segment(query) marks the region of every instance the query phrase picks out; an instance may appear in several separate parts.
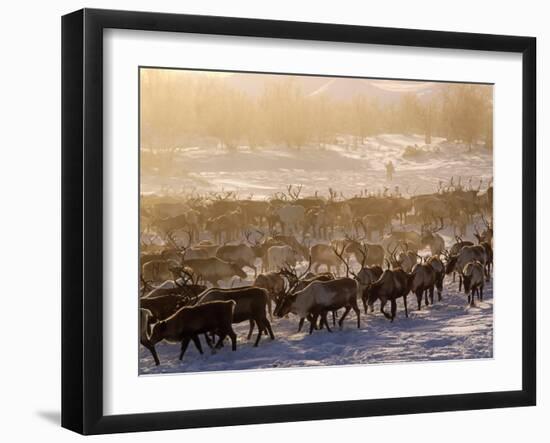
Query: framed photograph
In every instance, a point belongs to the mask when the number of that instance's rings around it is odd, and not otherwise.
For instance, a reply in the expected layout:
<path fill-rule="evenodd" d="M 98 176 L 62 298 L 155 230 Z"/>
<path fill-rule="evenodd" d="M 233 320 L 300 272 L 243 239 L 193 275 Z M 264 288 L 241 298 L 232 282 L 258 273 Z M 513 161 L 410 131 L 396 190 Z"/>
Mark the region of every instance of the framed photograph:
<path fill-rule="evenodd" d="M 62 426 L 83 434 L 93 434 L 523 406 L 536 404 L 536 190 L 535 163 L 536 99 L 536 38 L 234 18 L 83 9 L 62 18 L 62 283 Z"/>

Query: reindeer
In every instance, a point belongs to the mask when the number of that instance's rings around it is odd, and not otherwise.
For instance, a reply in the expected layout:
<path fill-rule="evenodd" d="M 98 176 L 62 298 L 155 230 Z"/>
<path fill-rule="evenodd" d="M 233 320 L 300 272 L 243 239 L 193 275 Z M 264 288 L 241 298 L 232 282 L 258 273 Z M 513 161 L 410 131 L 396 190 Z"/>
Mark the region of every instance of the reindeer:
<path fill-rule="evenodd" d="M 269 207 L 269 203 L 265 201 L 246 200 L 241 202 L 241 208 L 243 212 L 244 218 L 245 223 L 249 224 L 253 224 L 260 227 L 262 226 L 264 219 L 267 223 L 266 217 Z"/>
<path fill-rule="evenodd" d="M 257 276 L 252 286 L 265 289 L 267 291 L 269 299 L 269 312 L 270 320 L 272 320 L 272 310 L 273 302 L 277 302 L 280 297 L 284 295 L 285 291 L 285 283 L 283 278 L 280 272 L 267 272 L 269 273 L 264 273 Z"/>
<path fill-rule="evenodd" d="M 150 339 L 151 335 L 151 328 L 154 324 L 155 320 L 154 316 L 150 310 L 141 308 L 139 309 L 140 315 L 140 342 L 144 347 L 150 351 L 152 355 L 157 366 L 160 364 L 159 358 L 155 348 L 151 343 Z"/>
<path fill-rule="evenodd" d="M 153 319 L 159 321 L 167 318 L 181 308 L 191 304 L 189 298 L 176 294 L 167 294 L 154 297 L 142 297 L 140 300 L 140 308 L 146 309 L 150 311 Z"/>
<path fill-rule="evenodd" d="M 475 234 L 474 234 L 478 241 L 478 244 L 484 248 L 486 254 L 485 273 L 487 281 L 489 281 L 491 273 L 493 266 L 493 249 L 491 244 L 492 238 L 492 227 L 489 235 L 489 228 L 481 234 L 479 232 L 476 225 L 475 227 Z"/>
<path fill-rule="evenodd" d="M 298 254 L 297 259 L 305 259 L 309 254 L 309 248 L 298 241 L 295 236 L 291 235 L 282 235 L 277 233 L 273 233 L 272 238 L 275 242 L 278 242 L 289 246 Z"/>
<path fill-rule="evenodd" d="M 251 338 L 255 323 L 258 328 L 258 334 L 254 346 L 257 347 L 264 331 L 269 334 L 271 339 L 275 338 L 269 321 L 266 316 L 266 310 L 269 305 L 269 299 L 267 290 L 256 287 L 245 287 L 243 288 L 227 289 L 213 288 L 206 290 L 200 297 L 197 305 L 215 301 L 226 301 L 233 300 L 236 304 L 233 314 L 232 323 L 239 323 L 245 321 L 249 321 L 250 327 L 247 339 Z"/>
<path fill-rule="evenodd" d="M 422 295 L 424 294 L 425 301 L 425 305 L 433 304 L 434 287 L 436 280 L 436 275 L 434 270 L 431 265 L 424 263 L 418 263 L 413 268 L 411 274 L 411 291 L 417 296 L 418 310 L 421 310 Z"/>
<path fill-rule="evenodd" d="M 448 254 L 446 255 L 455 255 L 459 254 L 462 249 L 467 246 L 474 246 L 473 242 L 469 241 L 465 241 L 459 236 L 455 236 L 455 242 L 451 247 L 451 248 L 447 254 L 445 251 L 444 250 L 443 255 Z"/>
<path fill-rule="evenodd" d="M 384 248 L 378 244 L 369 243 L 362 241 L 365 239 L 360 239 L 350 238 L 346 233 L 346 238 L 349 240 L 344 251 L 346 255 L 354 256 L 357 262 L 362 264 L 362 267 L 367 266 L 376 266 L 381 267 L 383 264 L 385 253 Z"/>
<path fill-rule="evenodd" d="M 474 260 L 479 261 L 485 269 L 487 258 L 485 248 L 480 245 L 474 245 L 470 246 L 464 246 L 457 255 L 449 255 L 446 263 L 445 272 L 448 276 L 451 272 L 456 271 L 459 275 L 459 291 L 463 290 L 462 289 L 463 271 L 466 264 Z"/>
<path fill-rule="evenodd" d="M 493 239 L 493 224 L 492 219 L 489 223 L 483 214 L 481 214 L 481 217 L 483 222 L 485 226 L 485 229 L 481 234 L 480 238 L 477 239 L 481 242 L 486 242 L 490 244 L 492 247 Z"/>
<path fill-rule="evenodd" d="M 305 210 L 303 206 L 297 205 L 286 205 L 276 209 L 275 212 L 279 219 L 280 220 L 281 228 L 284 234 L 288 232 L 291 233 L 298 233 L 300 228 L 303 224 L 305 219 Z"/>
<path fill-rule="evenodd" d="M 198 278 L 188 271 L 179 268 L 180 277 L 173 280 L 167 280 L 158 286 L 154 287 L 149 286 L 150 292 L 143 296 L 143 298 L 154 298 L 160 296 L 173 294 L 186 297 L 192 300 L 206 288 L 206 286 L 198 284 Z"/>
<path fill-rule="evenodd" d="M 231 241 L 234 237 L 236 232 L 238 229 L 235 218 L 226 214 L 218 216 L 209 218 L 206 222 L 206 230 L 210 231 L 214 237 L 214 241 L 218 243 L 222 243 L 222 241 L 225 237 L 225 242 Z"/>
<path fill-rule="evenodd" d="M 327 238 L 327 220 L 328 218 L 325 209 L 318 207 L 314 207 L 306 210 L 302 235 L 304 239 L 311 231 L 311 235 L 315 238 Z"/>
<path fill-rule="evenodd" d="M 459 236 L 463 236 L 467 235 L 468 231 L 469 217 L 467 213 L 461 210 L 453 216 L 451 220 L 454 234 L 456 235 L 458 230 Z"/>
<path fill-rule="evenodd" d="M 220 337 L 216 348 L 222 343 L 226 336 L 230 337 L 232 344 L 232 350 L 236 352 L 236 335 L 232 328 L 233 314 L 236 304 L 233 300 L 227 301 L 216 301 L 194 306 L 183 307 L 166 319 L 158 322 L 153 325 L 152 331 L 149 341 L 149 345 L 154 349 L 150 350 L 153 354 L 156 343 L 165 340 L 171 342 L 181 342 L 181 351 L 179 357 L 181 361 L 191 339 L 193 341 L 198 351 L 203 354 L 202 347 L 199 338 L 199 334 L 204 334 L 214 332 Z M 155 364 L 160 364 L 157 357 Z"/>
<path fill-rule="evenodd" d="M 393 269 L 399 268 L 403 269 L 406 273 L 410 273 L 413 267 L 417 264 L 419 256 L 416 251 L 409 250 L 407 242 L 403 244 L 399 244 L 391 251 L 387 250 L 389 261 Z M 402 250 L 396 257 L 396 252 L 400 246 Z"/>
<path fill-rule="evenodd" d="M 141 275 L 144 281 L 152 281 L 156 282 L 163 281 L 168 279 L 173 278 L 174 273 L 180 268 L 180 262 L 172 260 L 152 260 L 145 263 L 141 266 Z"/>
<path fill-rule="evenodd" d="M 394 207 L 394 211 L 402 226 L 406 222 L 407 214 L 412 210 L 413 206 L 412 200 L 408 198 L 402 197 L 394 197 L 393 199 Z"/>
<path fill-rule="evenodd" d="M 432 256 L 427 259 L 426 263 L 431 266 L 435 273 L 435 286 L 437 290 L 438 294 L 438 301 L 442 301 L 443 282 L 445 275 L 445 267 L 443 263 L 438 256 Z"/>
<path fill-rule="evenodd" d="M 321 326 L 325 325 L 328 332 L 332 332 L 327 320 L 327 312 L 345 308 L 345 311 L 339 321 L 340 330 L 342 329 L 344 319 L 352 308 L 357 316 L 357 327 L 360 328 L 360 313 L 357 304 L 357 293 L 358 289 L 357 282 L 350 278 L 337 278 L 337 279 L 326 281 L 314 281 L 308 285 L 302 290 L 286 296 L 280 301 L 275 311 L 276 315 L 281 318 L 291 312 L 299 316 L 299 318 L 310 318 L 310 328 L 309 332 L 311 335 L 317 322 L 317 318 L 321 317 Z"/>
<path fill-rule="evenodd" d="M 206 259 L 185 260 L 185 267 L 192 270 L 198 277 L 214 286 L 218 285 L 219 281 L 229 279 L 235 276 L 244 279 L 248 276 L 241 268 L 241 267 L 234 263 L 227 262 L 215 257 L 211 257 Z"/>
<path fill-rule="evenodd" d="M 414 208 L 416 214 L 420 215 L 424 223 L 430 223 L 438 220 L 443 226 L 444 218 L 450 217 L 450 211 L 449 206 L 446 200 L 440 197 L 432 196 L 428 196 L 423 198 L 417 196 L 413 201 Z"/>
<path fill-rule="evenodd" d="M 318 274 L 311 273 L 310 270 L 312 261 L 310 256 L 308 261 L 308 265 L 305 270 L 304 269 L 299 276 L 294 266 L 288 265 L 281 269 L 280 274 L 285 277 L 288 283 L 288 290 L 285 292 L 277 299 L 276 304 L 278 305 L 281 299 L 298 291 L 302 290 L 314 281 L 325 281 L 334 280 L 334 275 L 329 272 Z M 305 318 L 300 318 L 298 329 L 299 333 L 302 329 L 305 319 Z M 332 310 L 333 320 L 333 325 L 336 325 L 336 310 Z M 313 317 L 310 315 L 307 319 L 311 322 L 313 321 Z"/>
<path fill-rule="evenodd" d="M 414 252 L 418 252 L 422 247 L 422 242 L 421 235 L 416 232 L 412 231 L 394 231 L 389 234 L 385 235 L 382 240 L 381 244 L 386 251 L 393 246 L 398 246 L 406 243 L 408 250 Z"/>
<path fill-rule="evenodd" d="M 268 271 L 268 264 L 267 253 L 268 249 L 272 246 L 283 246 L 284 243 L 277 241 L 270 237 L 270 238 L 264 240 L 265 234 L 259 230 L 254 230 L 260 237 L 254 238 L 251 230 L 245 230 L 245 237 L 246 241 L 249 245 L 254 253 L 256 258 L 260 258 L 262 261 L 260 272 Z"/>
<path fill-rule="evenodd" d="M 279 270 L 288 264 L 295 266 L 297 262 L 298 255 L 294 249 L 289 246 L 285 244 L 281 246 L 271 246 L 267 251 L 267 257 L 266 268 L 269 270 Z"/>
<path fill-rule="evenodd" d="M 421 241 L 423 245 L 429 246 L 432 256 L 440 256 L 445 249 L 445 242 L 442 236 L 437 233 L 443 229 L 444 229 L 444 225 L 442 224 L 437 228 L 431 228 L 427 225 L 423 225 L 421 229 Z"/>
<path fill-rule="evenodd" d="M 310 248 L 310 254 L 313 265 L 313 272 L 318 273 L 320 265 L 324 265 L 327 267 L 327 271 L 331 272 L 332 267 L 334 267 L 338 276 L 340 273 L 340 260 L 334 252 L 334 248 L 331 246 L 323 244 L 316 244 Z"/>
<path fill-rule="evenodd" d="M 220 259 L 225 261 L 237 264 L 240 268 L 247 267 L 254 270 L 254 275 L 256 278 L 257 272 L 255 264 L 256 256 L 253 250 L 250 246 L 243 244 L 236 245 L 223 245 L 218 248 L 215 256 Z"/>
<path fill-rule="evenodd" d="M 467 263 L 463 270 L 464 286 L 464 290 L 468 298 L 469 305 L 475 307 L 474 298 L 476 291 L 478 296 L 478 300 L 483 301 L 484 275 L 484 268 L 482 264 L 478 261 L 472 261 Z"/>
<path fill-rule="evenodd" d="M 356 231 L 358 231 L 357 227 L 360 225 L 362 227 L 364 234 L 369 241 L 372 239 L 372 232 L 378 232 L 378 237 L 381 238 L 383 237 L 385 228 L 388 224 L 388 219 L 385 215 L 381 214 L 368 214 L 359 219 L 355 219 Z"/>
<path fill-rule="evenodd" d="M 411 284 L 409 275 L 400 268 L 392 270 L 388 269 L 384 270 L 379 279 L 367 286 L 364 293 L 370 311 L 374 312 L 374 303 L 380 299 L 380 311 L 385 317 L 393 322 L 396 315 L 396 311 L 397 305 L 396 300 L 402 297 L 404 304 L 405 314 L 408 319 L 407 296 L 410 291 Z M 387 313 L 384 308 L 388 301 L 390 301 L 391 309 L 391 314 Z"/>

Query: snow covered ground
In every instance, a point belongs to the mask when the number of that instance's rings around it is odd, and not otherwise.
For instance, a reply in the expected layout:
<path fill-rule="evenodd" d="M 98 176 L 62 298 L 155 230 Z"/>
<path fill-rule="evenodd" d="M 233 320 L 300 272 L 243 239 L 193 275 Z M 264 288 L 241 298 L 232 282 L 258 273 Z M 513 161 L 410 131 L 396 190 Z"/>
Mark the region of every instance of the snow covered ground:
<path fill-rule="evenodd" d="M 484 181 L 483 190 L 492 176 L 492 153 L 482 146 L 477 146 L 469 153 L 467 146 L 448 142 L 441 138 L 434 137 L 430 146 L 424 146 L 424 136 L 386 134 L 368 138 L 365 143 L 355 146 L 349 137 L 338 137 L 339 144 L 329 144 L 322 148 L 315 146 L 304 147 L 299 150 L 280 147 L 259 147 L 255 149 L 241 147 L 234 151 L 229 151 L 215 147 L 193 147 L 182 149 L 177 153 L 172 174 L 160 176 L 154 172 L 142 175 L 142 193 L 153 193 L 168 189 L 204 192 L 213 191 L 237 191 L 240 197 L 245 198 L 252 194 L 254 199 L 266 198 L 285 189 L 288 184 L 303 185 L 302 195 L 313 194 L 316 190 L 326 195 L 329 186 L 346 196 L 351 197 L 366 188 L 370 191 L 382 190 L 386 186 L 392 189 L 398 185 L 402 191 L 421 193 L 433 192 L 442 179 L 446 184 L 452 175 L 457 180 L 461 175 L 464 186 L 472 176 L 472 185 L 477 186 L 481 177 Z M 396 170 L 393 182 L 386 182 L 384 165 L 390 160 L 394 162 Z M 406 147 L 415 145 L 421 149 L 420 155 L 412 158 L 403 155 Z"/>
<path fill-rule="evenodd" d="M 388 134 L 370 138 L 355 148 L 349 138 L 340 138 L 339 143 L 320 148 L 307 146 L 299 150 L 262 147 L 253 150 L 243 147 L 231 152 L 217 148 L 189 148 L 178 151 L 173 174 L 162 177 L 153 173 L 141 175 L 142 193 L 154 193 L 168 190 L 204 193 L 211 191 L 237 191 L 241 199 L 253 194 L 254 199 L 266 198 L 285 189 L 288 184 L 303 185 L 302 195 L 310 195 L 317 191 L 326 196 L 329 186 L 350 198 L 364 188 L 373 191 L 399 186 L 402 192 L 435 192 L 440 180 L 447 184 L 451 176 L 462 177 L 462 183 L 467 186 L 470 177 L 475 188 L 483 177 L 483 191 L 493 174 L 492 153 L 481 146 L 474 147 L 470 153 L 466 147 L 435 138 L 430 146 L 425 147 L 423 137 Z M 238 349 L 233 353 L 228 345 L 213 355 L 203 342 L 205 353 L 202 357 L 191 343 L 182 361 L 178 361 L 179 345 L 160 342 L 157 347 L 162 365 L 156 367 L 148 350 L 140 347 L 139 373 L 145 374 L 337 365 L 366 364 L 413 361 L 492 358 L 493 352 L 493 300 L 492 281 L 486 284 L 483 302 L 472 308 L 467 306 L 465 294 L 458 292 L 458 284 L 446 277 L 442 301 L 416 311 L 416 297 L 408 296 L 409 318 L 405 318 L 402 302 L 398 303 L 397 317 L 393 324 L 379 313 L 377 302 L 375 313 L 361 314 L 361 328 L 357 330 L 355 315 L 350 313 L 342 330 L 305 332 L 297 333 L 298 320 L 293 316 L 285 319 L 274 319 L 272 324 L 277 339 L 262 338 L 258 348 L 253 347 L 253 340 L 247 342 L 248 322 L 235 326 L 238 337 Z M 389 160 L 394 162 L 396 169 L 393 182 L 386 181 L 384 164 Z M 406 147 L 415 145 L 421 149 L 421 153 L 413 158 L 403 156 Z M 448 246 L 454 242 L 452 228 L 447 227 L 441 232 Z M 464 239 L 474 240 L 471 227 Z"/>
<path fill-rule="evenodd" d="M 352 313 L 345 319 L 343 330 L 335 328 L 331 334 L 325 330 L 315 330 L 311 336 L 307 331 L 297 332 L 298 321 L 292 314 L 287 318 L 273 320 L 272 324 L 276 338 L 272 341 L 264 336 L 257 348 L 253 348 L 254 338 L 247 342 L 248 322 L 234 326 L 238 337 L 237 352 L 232 352 L 228 341 L 224 348 L 212 354 L 203 341 L 204 355 L 200 355 L 191 343 L 182 361 L 178 360 L 180 345 L 164 343 L 157 344 L 161 365 L 156 367 L 149 351 L 140 346 L 140 374 L 233 370 L 383 363 L 437 360 L 493 358 L 493 306 L 492 281 L 486 284 L 483 302 L 476 301 L 476 307 L 467 306 L 465 294 L 458 292 L 458 282 L 452 283 L 452 277 L 446 277 L 443 300 L 428 307 L 423 305 L 421 311 L 417 310 L 416 297 L 410 293 L 408 297 L 409 318 L 405 317 L 402 301 L 398 302 L 397 317 L 392 324 L 379 311 L 377 302 L 374 312 L 366 315 L 361 311 L 361 329 L 356 329 L 356 316 Z"/>

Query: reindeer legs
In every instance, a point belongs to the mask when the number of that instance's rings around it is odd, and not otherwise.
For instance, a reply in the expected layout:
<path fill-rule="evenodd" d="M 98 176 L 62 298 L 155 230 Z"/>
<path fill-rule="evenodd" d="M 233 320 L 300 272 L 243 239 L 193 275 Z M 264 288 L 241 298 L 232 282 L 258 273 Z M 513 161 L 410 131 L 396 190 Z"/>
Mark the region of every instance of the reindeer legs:
<path fill-rule="evenodd" d="M 391 321 L 392 323 L 396 315 L 397 304 L 394 298 L 393 300 L 392 298 L 391 303 Z"/>
<path fill-rule="evenodd" d="M 326 327 L 328 332 L 332 333 L 332 331 L 329 325 L 327 317 L 328 311 L 323 311 L 321 314 L 321 325 L 324 324 L 325 324 Z"/>
<path fill-rule="evenodd" d="M 232 330 L 228 331 L 227 335 L 229 335 L 232 345 L 232 351 L 236 351 L 237 346 L 236 344 L 236 340 L 237 340 L 235 332 L 231 329 Z"/>
<path fill-rule="evenodd" d="M 360 328 L 360 311 L 358 306 L 356 300 L 352 300 L 351 308 L 353 309 L 357 317 L 357 327 Z"/>
<path fill-rule="evenodd" d="M 193 335 L 192 338 L 193 342 L 195 345 L 197 349 L 202 356 L 203 352 L 200 340 L 198 336 L 199 335 Z"/>
<path fill-rule="evenodd" d="M 254 328 L 254 324 L 255 324 L 254 320 L 250 319 L 249 322 L 250 326 L 249 327 L 249 332 L 247 336 L 247 340 L 250 340 L 252 336 Z M 260 329 L 260 333 L 261 333 L 261 329 L 259 325 L 258 326 L 259 331 Z"/>
<path fill-rule="evenodd" d="M 310 322 L 310 327 L 309 334 L 311 335 L 316 325 L 318 316 L 320 315 L 316 314 L 311 314 L 310 313 L 311 317 L 310 319 L 308 315 L 308 319 Z"/>
<path fill-rule="evenodd" d="M 155 346 L 150 343 L 145 341 L 141 341 L 141 343 L 144 347 L 150 351 L 154 359 L 155 363 L 156 366 L 160 365 L 160 363 L 158 355 L 156 351 Z"/>
<path fill-rule="evenodd" d="M 349 305 L 345 307 L 345 310 L 342 316 L 339 321 L 339 328 L 342 329 L 343 327 L 343 322 L 345 318 L 351 309 L 351 306 Z"/>
<path fill-rule="evenodd" d="M 422 292 L 424 292 L 420 289 L 417 289 L 415 293 L 416 295 L 418 307 L 418 310 L 421 310 L 422 300 Z"/>
<path fill-rule="evenodd" d="M 264 326 L 259 323 L 256 323 L 258 328 L 258 334 L 254 344 L 254 347 L 257 347 L 261 338 L 262 334 L 264 331 Z M 253 324 L 253 321 L 250 322 Z"/>
<path fill-rule="evenodd" d="M 384 308 L 387 302 L 387 300 L 380 300 L 380 311 L 387 319 L 391 319 L 391 315 L 385 312 Z"/>
<path fill-rule="evenodd" d="M 362 297 L 362 301 L 364 309 L 365 315 L 367 315 L 368 311 L 367 298 L 368 300 L 368 298 L 365 293 L 365 291 L 364 289 L 361 299 Z"/>
<path fill-rule="evenodd" d="M 275 338 L 271 325 L 270 321 L 266 318 L 264 321 L 264 330 L 267 330 L 267 332 L 272 340 L 276 339 Z"/>
<path fill-rule="evenodd" d="M 191 337 L 187 336 L 183 338 L 181 344 L 181 349 L 180 353 L 179 360 L 182 360 L 183 356 L 186 351 L 188 346 L 191 339 Z"/>

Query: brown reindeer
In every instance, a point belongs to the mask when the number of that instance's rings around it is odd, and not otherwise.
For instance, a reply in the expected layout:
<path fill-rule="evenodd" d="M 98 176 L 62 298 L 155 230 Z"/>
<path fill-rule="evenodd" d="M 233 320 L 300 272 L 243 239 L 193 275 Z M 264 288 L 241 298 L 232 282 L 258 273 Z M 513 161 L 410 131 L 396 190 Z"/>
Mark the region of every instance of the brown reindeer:
<path fill-rule="evenodd" d="M 310 255 L 307 267 L 299 276 L 294 266 L 287 266 L 279 272 L 287 279 L 288 285 L 288 290 L 284 292 L 276 301 L 276 305 L 278 305 L 282 298 L 302 290 L 314 281 L 327 281 L 334 280 L 334 275 L 329 272 L 315 274 L 309 271 L 311 267 L 311 257 Z M 337 310 L 332 310 L 333 326 L 336 324 Z M 302 329 L 305 319 L 305 318 L 300 318 L 298 329 L 299 333 Z M 311 314 L 307 319 L 311 322 L 314 320 Z M 317 330 L 318 328 L 316 324 L 314 326 Z"/>
<path fill-rule="evenodd" d="M 472 261 L 479 261 L 485 269 L 487 258 L 486 249 L 480 245 L 473 245 L 471 246 L 464 246 L 456 255 L 449 255 L 446 263 L 445 272 L 447 275 L 456 271 L 459 275 L 459 291 L 463 290 L 462 289 L 463 271 L 466 264 Z"/>
<path fill-rule="evenodd" d="M 140 342 L 144 347 L 150 351 L 154 359 L 156 365 L 160 364 L 159 358 L 155 348 L 151 343 L 150 339 L 151 335 L 151 328 L 154 324 L 157 321 L 151 311 L 146 309 L 140 308 Z"/>
<path fill-rule="evenodd" d="M 318 273 L 319 268 L 321 265 L 325 265 L 327 269 L 327 272 L 332 272 L 332 268 L 334 267 L 336 272 L 336 276 L 340 274 L 340 267 L 341 263 L 339 258 L 334 252 L 334 247 L 324 244 L 316 244 L 310 248 L 310 254 L 313 266 L 313 272 Z"/>
<path fill-rule="evenodd" d="M 281 272 L 267 272 L 269 273 L 264 273 L 257 276 L 253 284 L 253 286 L 265 289 L 268 293 L 269 301 L 269 314 L 271 320 L 272 318 L 272 309 L 273 303 L 276 303 L 279 298 L 285 293 L 285 284 L 284 279 L 281 275 Z"/>
<path fill-rule="evenodd" d="M 315 281 L 311 283 L 302 290 L 286 296 L 281 300 L 274 313 L 280 318 L 291 312 L 295 314 L 300 318 L 311 318 L 310 323 L 310 334 L 312 333 L 319 317 L 321 318 L 321 325 L 325 325 L 328 332 L 332 332 L 327 320 L 327 313 L 342 308 L 346 310 L 338 322 L 341 329 L 343 326 L 343 321 L 352 308 L 357 316 L 357 327 L 360 328 L 360 313 L 357 304 L 357 293 L 358 289 L 357 282 L 350 278 L 339 278 L 334 280 L 324 281 Z"/>
<path fill-rule="evenodd" d="M 473 261 L 466 264 L 464 268 L 463 274 L 464 282 L 464 290 L 467 296 L 470 306 L 475 306 L 474 297 L 477 292 L 479 302 L 483 300 L 484 276 L 484 267 L 479 261 Z"/>
<path fill-rule="evenodd" d="M 239 244 L 237 245 L 224 245 L 219 247 L 216 252 L 215 256 L 224 261 L 234 263 L 240 267 L 240 268 L 247 267 L 254 271 L 254 276 L 257 276 L 257 270 L 255 264 L 256 256 L 253 250 L 250 246 L 243 244 Z"/>
<path fill-rule="evenodd" d="M 269 321 L 266 316 L 266 312 L 269 302 L 267 290 L 255 287 L 247 287 L 243 288 L 227 289 L 213 288 L 208 290 L 199 298 L 198 305 L 215 301 L 224 301 L 231 300 L 236 303 L 232 320 L 233 323 L 238 323 L 249 320 L 250 326 L 248 337 L 250 340 L 253 330 L 255 324 L 258 328 L 258 334 L 254 346 L 258 346 L 261 336 L 264 331 L 269 334 L 272 340 L 275 338 Z"/>
<path fill-rule="evenodd" d="M 356 220 L 356 231 L 359 224 L 362 227 L 364 234 L 369 241 L 372 240 L 372 233 L 377 232 L 380 239 L 383 237 L 385 228 L 388 224 L 388 218 L 383 214 L 369 214 L 364 216 L 360 219 Z"/>
<path fill-rule="evenodd" d="M 384 270 L 382 274 L 378 280 L 368 285 L 365 290 L 364 295 L 371 312 L 374 310 L 374 303 L 380 299 L 380 312 L 393 323 L 396 314 L 397 305 L 396 300 L 402 297 L 404 302 L 405 315 L 408 317 L 407 301 L 407 296 L 410 291 L 411 284 L 409 275 L 399 268 L 392 270 L 388 269 Z M 391 314 L 386 313 L 384 309 L 388 300 L 391 305 Z"/>
<path fill-rule="evenodd" d="M 199 338 L 199 334 L 204 334 L 215 332 L 219 337 L 218 345 L 223 342 L 226 336 L 229 336 L 232 342 L 232 350 L 236 351 L 236 335 L 232 328 L 233 313 L 236 303 L 231 300 L 227 301 L 217 301 L 195 306 L 183 307 L 166 319 L 158 322 L 153 325 L 152 332 L 149 341 L 153 354 L 155 344 L 163 340 L 171 342 L 181 342 L 181 348 L 179 359 L 182 359 L 190 341 L 193 341 L 198 351 L 202 354 L 202 347 Z M 157 357 L 156 364 L 160 364 Z"/>
<path fill-rule="evenodd" d="M 416 295 L 418 306 L 418 310 L 421 310 L 422 301 L 422 297 L 424 294 L 425 305 L 433 304 L 434 288 L 436 280 L 436 275 L 434 270 L 431 265 L 424 263 L 419 263 L 414 266 L 411 273 L 411 291 Z"/>
<path fill-rule="evenodd" d="M 443 229 L 444 229 L 444 225 L 442 224 L 438 227 L 434 228 L 424 224 L 421 228 L 421 240 L 422 244 L 428 246 L 433 256 L 440 256 L 445 249 L 445 242 L 442 236 L 437 233 Z"/>
<path fill-rule="evenodd" d="M 435 286 L 437 290 L 438 294 L 438 301 L 442 301 L 443 282 L 445 275 L 445 267 L 441 259 L 437 256 L 432 256 L 427 259 L 426 263 L 431 266 L 435 273 Z"/>
<path fill-rule="evenodd" d="M 492 227 L 489 235 L 488 230 L 485 230 L 481 235 L 475 225 L 475 230 L 474 236 L 478 239 L 478 244 L 483 247 L 486 253 L 485 272 L 486 277 L 487 281 L 489 281 L 491 273 L 493 266 L 493 249 L 491 244 L 492 238 Z"/>
<path fill-rule="evenodd" d="M 210 258 L 204 259 L 185 260 L 185 267 L 191 270 L 200 278 L 205 281 L 210 283 L 214 286 L 218 285 L 220 281 L 229 279 L 235 276 L 244 279 L 248 276 L 241 268 L 241 267 L 234 263 L 227 262 L 215 257 Z"/>

